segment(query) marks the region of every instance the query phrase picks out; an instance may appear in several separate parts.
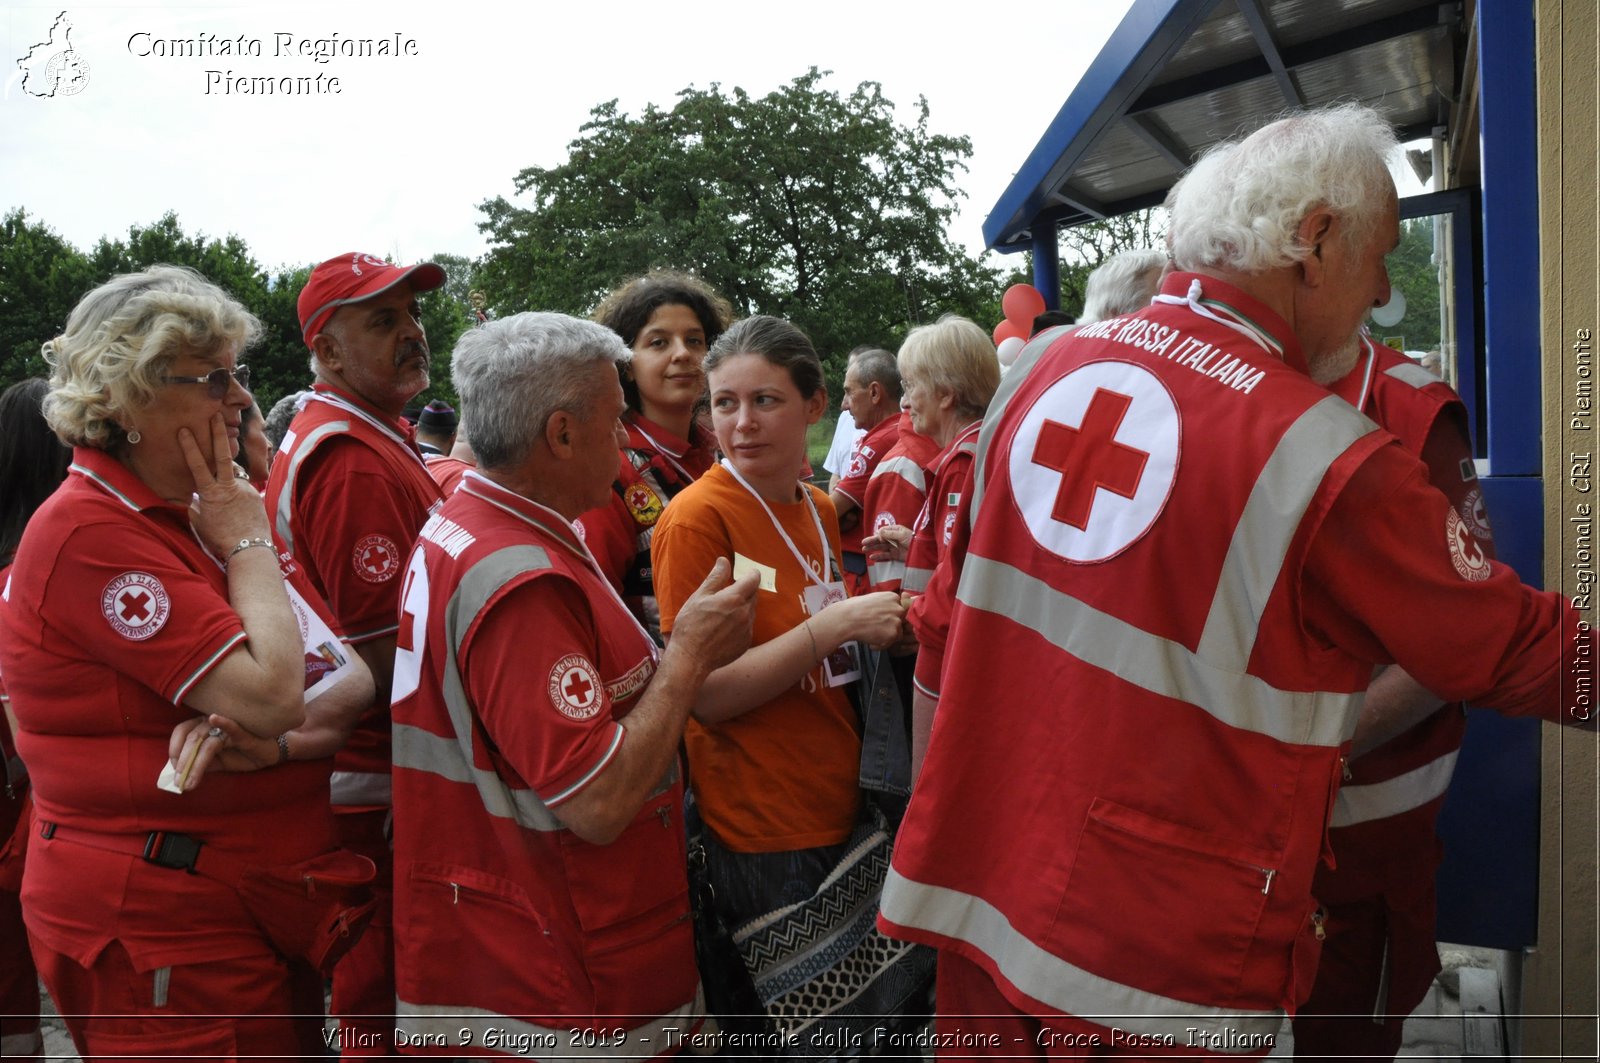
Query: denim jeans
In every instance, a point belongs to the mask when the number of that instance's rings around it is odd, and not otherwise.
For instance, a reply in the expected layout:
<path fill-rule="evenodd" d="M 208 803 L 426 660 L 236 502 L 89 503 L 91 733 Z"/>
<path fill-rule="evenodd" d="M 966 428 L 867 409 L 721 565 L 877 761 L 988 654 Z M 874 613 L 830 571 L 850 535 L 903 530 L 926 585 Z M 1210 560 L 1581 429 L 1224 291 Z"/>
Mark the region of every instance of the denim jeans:
<path fill-rule="evenodd" d="M 809 849 L 767 853 L 747 853 L 730 850 L 719 843 L 709 829 L 703 829 L 708 878 L 714 891 L 716 909 L 731 933 L 752 920 L 778 908 L 808 900 L 843 858 L 848 843 Z"/>

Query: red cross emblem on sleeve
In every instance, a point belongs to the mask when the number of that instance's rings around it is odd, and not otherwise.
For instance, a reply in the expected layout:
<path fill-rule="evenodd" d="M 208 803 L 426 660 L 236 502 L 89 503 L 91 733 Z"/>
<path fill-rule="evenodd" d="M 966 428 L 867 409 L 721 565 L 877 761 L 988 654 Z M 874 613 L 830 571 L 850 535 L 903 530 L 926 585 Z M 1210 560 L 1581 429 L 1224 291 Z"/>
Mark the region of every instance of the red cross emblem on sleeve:
<path fill-rule="evenodd" d="M 1112 558 L 1144 535 L 1159 517 L 1175 483 L 1182 428 L 1175 400 L 1162 382 L 1146 368 L 1125 361 L 1091 362 L 1064 375 L 1035 398 L 1011 438 L 1007 460 L 1011 493 L 1032 537 L 1047 550 L 1070 561 L 1093 562 Z"/>
<path fill-rule="evenodd" d="M 171 611 L 171 600 L 159 579 L 151 574 L 131 570 L 120 575 L 108 583 L 101 596 L 102 613 L 109 624 L 122 637 L 135 641 L 142 641 L 156 634 L 166 623 Z"/>
<path fill-rule="evenodd" d="M 385 536 L 374 534 L 362 538 L 354 548 L 353 565 L 356 575 L 366 582 L 379 583 L 389 581 L 398 571 L 400 566 L 399 553 L 393 541 Z"/>
<path fill-rule="evenodd" d="M 598 713 L 601 703 L 598 674 L 593 664 L 583 654 L 569 654 L 560 659 L 552 668 L 548 684 L 548 694 L 554 707 L 564 715 L 575 720 L 589 719 Z"/>

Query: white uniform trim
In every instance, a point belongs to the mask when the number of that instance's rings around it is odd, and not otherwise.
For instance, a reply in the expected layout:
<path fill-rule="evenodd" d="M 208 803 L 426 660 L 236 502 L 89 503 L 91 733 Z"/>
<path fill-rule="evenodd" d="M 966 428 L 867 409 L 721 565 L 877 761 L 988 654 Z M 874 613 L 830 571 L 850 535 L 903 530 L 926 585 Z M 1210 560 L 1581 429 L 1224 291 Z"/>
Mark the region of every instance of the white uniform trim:
<path fill-rule="evenodd" d="M 1337 828 L 1387 818 L 1422 806 L 1444 794 L 1451 781 L 1459 750 L 1452 751 L 1409 772 L 1381 782 L 1341 787 L 1330 820 L 1330 827 Z"/>
<path fill-rule="evenodd" d="M 1238 1035 L 1217 1038 L 1218 1051 L 1254 1052 L 1251 1042 L 1262 1043 L 1258 1035 L 1271 1036 L 1280 1028 L 1284 1014 L 1280 1010 L 1262 1011 L 1232 1010 L 1170 998 L 1118 983 L 1075 966 L 1043 949 L 1014 928 L 1002 912 L 981 898 L 906 878 L 891 867 L 882 895 L 881 911 L 892 922 L 971 943 L 992 959 L 1006 980 L 1052 1009 L 1091 1021 L 1100 1021 L 1131 1033 L 1161 1036 L 1172 1035 L 1174 1018 L 1203 1031 Z"/>
<path fill-rule="evenodd" d="M 392 804 L 392 779 L 388 772 L 369 772 L 335 771 L 330 778 L 330 799 L 333 806 L 388 806 Z"/>
<path fill-rule="evenodd" d="M 585 1045 L 572 1026 L 549 1028 L 477 1007 L 416 1004 L 397 997 L 395 1014 L 397 1030 L 416 1043 L 441 1044 L 460 1048 L 463 1055 L 477 1056 L 486 1049 L 500 1048 L 508 1055 L 521 1055 L 553 1063 L 569 1060 L 613 1059 L 643 1059 L 664 1054 L 668 1046 L 667 1030 L 671 1029 L 686 1037 L 704 1013 L 704 990 L 697 984 L 694 999 L 662 1016 L 627 1030 L 627 1038 L 597 1039 L 597 1044 Z"/>

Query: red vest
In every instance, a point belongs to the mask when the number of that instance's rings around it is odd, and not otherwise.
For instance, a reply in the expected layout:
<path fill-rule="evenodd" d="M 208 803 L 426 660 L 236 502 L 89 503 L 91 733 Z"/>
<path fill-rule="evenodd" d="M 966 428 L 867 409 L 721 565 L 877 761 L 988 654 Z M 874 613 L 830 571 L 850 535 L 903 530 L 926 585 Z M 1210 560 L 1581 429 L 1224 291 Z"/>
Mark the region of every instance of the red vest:
<path fill-rule="evenodd" d="M 496 1029 L 528 1039 L 521 1054 L 543 1059 L 589 1053 L 651 1055 L 664 1051 L 668 1026 L 690 1032 L 702 1014 L 688 909 L 682 784 L 675 767 L 617 840 L 605 847 L 588 843 L 563 827 L 554 809 L 598 775 L 626 738 L 618 721 L 636 706 L 654 670 L 654 646 L 587 558 L 571 527 L 552 512 L 471 472 L 422 531 L 407 572 L 394 689 L 395 914 L 398 1029 L 414 1043 L 442 1033 L 453 1048 L 465 1029 L 474 1048 L 519 1051 L 517 1044 L 492 1041 Z M 523 665 L 505 705 L 476 704 L 469 660 L 499 660 L 509 653 Z M 560 624 L 563 597 L 587 603 L 581 639 Z M 574 1043 L 573 1028 L 630 1033 Z M 508 637 L 486 633 L 491 614 Z"/>
<path fill-rule="evenodd" d="M 1389 879 L 1427 877 L 1439 856 L 1434 826 L 1450 782 L 1465 729 L 1464 706 L 1452 701 L 1406 732 L 1350 762 L 1330 820 L 1330 842 L 1338 865 L 1318 870 L 1316 896 L 1330 903 L 1373 894 Z M 1493 557 L 1493 540 L 1472 465 L 1464 405 L 1449 385 L 1398 351 L 1367 340 L 1355 368 L 1329 388 L 1397 437 L 1408 451 L 1423 459 L 1434 473 L 1442 470 L 1445 483 L 1434 483 L 1455 505 L 1486 555 Z M 1428 451 L 1429 439 L 1448 452 L 1435 455 Z"/>
<path fill-rule="evenodd" d="M 351 541 L 333 557 L 310 557 L 299 495 L 301 469 L 323 444 L 337 438 L 358 440 L 377 456 L 391 479 L 405 493 L 415 521 L 410 527 L 392 529 L 392 544 L 402 558 L 427 514 L 440 503 L 440 490 L 412 441 L 349 396 L 319 384 L 315 395 L 295 417 L 271 466 L 265 502 L 278 545 L 302 564 L 323 598 L 335 608 L 342 635 L 355 645 L 393 632 L 398 609 L 392 605 L 379 622 L 355 622 L 339 608 L 340 596 L 334 580 L 350 580 L 351 559 L 361 548 L 361 542 Z M 332 796 L 334 806 L 379 807 L 389 804 L 390 727 L 387 706 L 376 706 L 367 712 L 346 745 L 335 754 Z M 352 498 L 338 517 L 355 540 L 373 528 L 360 523 L 361 498 Z M 319 475 L 339 476 L 339 468 L 328 464 L 318 470 Z M 397 605 L 400 581 L 392 578 L 387 585 Z"/>
<path fill-rule="evenodd" d="M 1009 998 L 1029 1011 L 1103 1017 L 1120 1030 L 1185 1040 L 1187 1029 L 1248 1036 L 1274 1034 L 1286 1007 L 1310 990 L 1321 929 L 1310 888 L 1342 759 L 1371 665 L 1308 634 L 1295 590 L 1310 531 L 1356 467 L 1389 438 L 1307 378 L 1289 329 L 1266 308 L 1222 283 L 1180 274 L 1168 288 L 1191 297 L 1032 342 L 1002 384 L 979 440 L 970 541 L 949 632 L 938 715 L 927 760 L 900 836 L 882 907 L 884 927 L 896 935 L 957 950 L 986 968 Z"/>

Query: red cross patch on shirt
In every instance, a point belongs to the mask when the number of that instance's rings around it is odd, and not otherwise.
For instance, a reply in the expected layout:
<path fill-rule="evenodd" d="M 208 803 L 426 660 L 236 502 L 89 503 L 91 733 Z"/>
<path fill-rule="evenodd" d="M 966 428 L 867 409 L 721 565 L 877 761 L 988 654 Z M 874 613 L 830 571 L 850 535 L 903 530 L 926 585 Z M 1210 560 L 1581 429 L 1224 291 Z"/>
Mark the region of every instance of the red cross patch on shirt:
<path fill-rule="evenodd" d="M 565 715 L 575 720 L 590 719 L 598 713 L 601 702 L 601 690 L 597 671 L 587 658 L 580 654 L 569 654 L 558 661 L 551 670 L 547 692 L 554 707 Z"/>
<path fill-rule="evenodd" d="M 164 625 L 170 615 L 171 605 L 169 597 L 159 579 L 147 573 L 131 570 L 113 579 L 102 592 L 101 605 L 103 614 L 112 628 L 125 638 L 136 641 L 142 641 L 155 635 Z"/>

